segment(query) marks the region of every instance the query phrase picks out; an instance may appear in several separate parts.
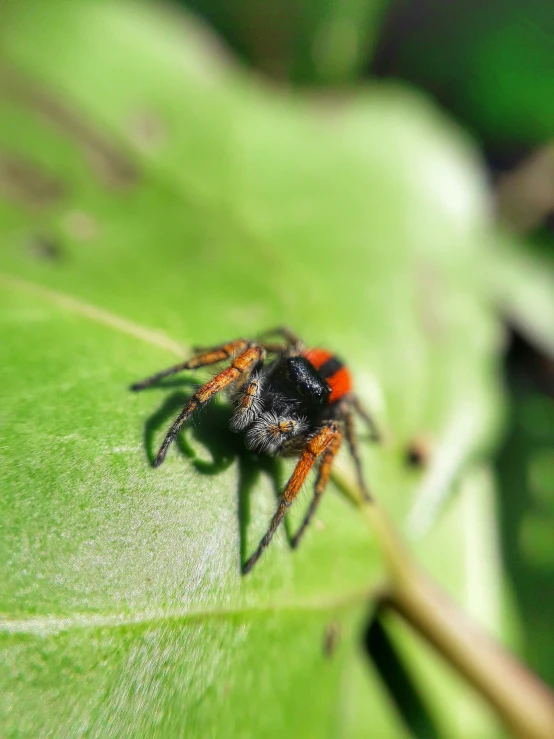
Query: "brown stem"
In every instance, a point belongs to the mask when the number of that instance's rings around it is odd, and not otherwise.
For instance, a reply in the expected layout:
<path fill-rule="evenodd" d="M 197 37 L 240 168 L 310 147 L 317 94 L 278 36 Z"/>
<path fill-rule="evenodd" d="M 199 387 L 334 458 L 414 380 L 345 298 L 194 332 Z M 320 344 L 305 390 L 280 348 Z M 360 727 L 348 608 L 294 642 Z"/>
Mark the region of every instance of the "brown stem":
<path fill-rule="evenodd" d="M 367 503 L 358 489 L 338 472 L 332 476 L 341 490 L 356 504 L 372 530 L 387 566 L 390 580 L 387 604 L 394 609 L 418 632 L 487 699 L 513 734 L 524 739 L 552 739 L 554 735 L 554 695 L 542 682 L 468 618 L 459 607 L 424 574 L 414 562 L 384 510 L 375 502 Z"/>

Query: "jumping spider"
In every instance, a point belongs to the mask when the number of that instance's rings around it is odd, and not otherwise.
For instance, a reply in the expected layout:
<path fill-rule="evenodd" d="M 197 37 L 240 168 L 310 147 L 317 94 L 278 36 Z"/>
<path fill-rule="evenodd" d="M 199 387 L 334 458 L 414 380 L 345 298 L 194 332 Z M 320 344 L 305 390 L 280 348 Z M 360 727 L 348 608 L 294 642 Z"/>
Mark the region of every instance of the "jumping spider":
<path fill-rule="evenodd" d="M 222 390 L 229 388 L 234 408 L 229 427 L 234 431 L 244 433 L 246 448 L 271 455 L 298 456 L 299 460 L 281 496 L 278 506 L 267 531 L 254 553 L 243 566 L 244 575 L 250 571 L 268 545 L 306 479 L 311 468 L 318 462 L 318 470 L 312 502 L 302 523 L 291 544 L 296 547 L 316 510 L 330 477 L 331 467 L 345 437 L 355 464 L 359 484 L 365 496 L 371 497 L 364 481 L 355 430 L 354 412 L 358 413 L 368 425 L 374 438 L 378 438 L 375 424 L 352 390 L 352 379 L 347 367 L 331 352 L 320 348 L 309 349 L 290 329 L 278 328 L 265 333 L 259 340 L 238 339 L 215 347 L 198 349 L 194 357 L 155 374 L 132 386 L 135 392 L 149 387 L 161 379 L 184 370 L 191 370 L 229 360 L 229 365 L 194 393 L 169 430 L 154 460 L 155 468 L 163 462 L 169 447 L 182 427 L 195 411 Z M 264 337 L 281 336 L 282 343 L 267 342 Z"/>

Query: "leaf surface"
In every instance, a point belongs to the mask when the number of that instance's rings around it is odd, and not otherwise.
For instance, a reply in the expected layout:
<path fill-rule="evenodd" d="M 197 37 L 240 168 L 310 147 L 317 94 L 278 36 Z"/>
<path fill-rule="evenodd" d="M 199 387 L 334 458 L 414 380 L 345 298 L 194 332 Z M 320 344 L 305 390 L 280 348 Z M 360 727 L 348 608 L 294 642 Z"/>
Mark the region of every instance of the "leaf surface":
<path fill-rule="evenodd" d="M 438 482 L 447 491 L 467 460 L 491 443 L 498 407 L 494 386 L 498 334 L 471 266 L 490 235 L 482 187 L 470 146 L 420 99 L 402 91 L 378 87 L 340 104 L 320 105 L 264 88 L 239 70 L 190 23 L 149 6 L 81 0 L 70 3 L 7 3 L 0 32 L 0 183 L 2 388 L 3 494 L 0 501 L 1 628 L 4 732 L 7 736 L 71 735 L 77 727 L 90 736 L 160 735 L 355 736 L 369 726 L 398 737 L 399 720 L 385 703 L 368 665 L 360 663 L 359 629 L 370 616 L 372 597 L 386 577 L 378 551 L 354 510 L 331 488 L 301 549 L 292 553 L 283 529 L 248 579 L 240 577 L 240 565 L 264 532 L 290 467 L 246 454 L 239 438 L 225 430 L 229 414 L 225 401 L 214 403 L 181 437 L 162 468 L 153 470 L 147 461 L 196 378 L 137 395 L 127 392 L 128 384 L 168 364 L 192 345 L 210 344 L 287 323 L 314 345 L 329 346 L 348 359 L 360 394 L 390 438 L 385 449 L 362 446 L 370 485 L 401 526 L 414 503 L 422 473 L 406 468 L 405 448 L 422 433 L 447 444 L 458 438 L 459 457 Z M 449 524 L 436 526 L 417 554 L 455 593 L 464 590 L 468 521 L 453 511 Z M 310 494 L 308 485 L 290 515 L 288 535 L 298 526 Z M 367 688 L 372 711 L 357 697 Z M 328 633 L 340 634 L 333 656 Z M 337 464 L 350 470 L 346 455 Z"/>

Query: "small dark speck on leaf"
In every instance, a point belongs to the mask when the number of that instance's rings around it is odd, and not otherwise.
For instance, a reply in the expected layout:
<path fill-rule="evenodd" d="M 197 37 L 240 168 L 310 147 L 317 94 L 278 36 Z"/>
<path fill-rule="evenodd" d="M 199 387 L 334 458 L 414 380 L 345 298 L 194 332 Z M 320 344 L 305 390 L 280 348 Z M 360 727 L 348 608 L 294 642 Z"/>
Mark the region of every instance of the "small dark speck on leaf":
<path fill-rule="evenodd" d="M 63 259 L 64 253 L 60 241 L 55 237 L 42 234 L 34 234 L 26 240 L 25 246 L 31 257 L 38 260 L 53 262 L 58 262 Z"/>
<path fill-rule="evenodd" d="M 410 467 L 417 468 L 424 468 L 429 464 L 433 450 L 433 441 L 427 434 L 421 434 L 414 438 L 408 447 L 406 454 L 406 462 Z"/>

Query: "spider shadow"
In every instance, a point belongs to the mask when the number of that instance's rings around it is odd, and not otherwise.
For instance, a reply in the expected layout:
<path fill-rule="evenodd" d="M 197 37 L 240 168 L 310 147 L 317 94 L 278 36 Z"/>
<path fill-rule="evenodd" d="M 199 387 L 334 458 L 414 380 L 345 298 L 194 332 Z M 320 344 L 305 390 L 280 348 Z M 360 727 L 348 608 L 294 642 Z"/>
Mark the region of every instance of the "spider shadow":
<path fill-rule="evenodd" d="M 177 436 L 174 445 L 180 454 L 187 459 L 201 475 L 216 475 L 223 472 L 236 462 L 238 466 L 238 487 L 237 491 L 240 547 L 240 570 L 249 557 L 247 532 L 251 519 L 251 495 L 263 474 L 270 478 L 276 500 L 280 498 L 284 485 L 282 459 L 251 452 L 245 447 L 243 434 L 232 432 L 229 428 L 231 411 L 228 403 L 220 403 L 217 399 L 196 412 L 191 420 Z M 143 439 L 147 458 L 152 466 L 156 456 L 159 433 L 168 427 L 199 386 L 197 382 L 187 378 L 159 381 L 151 389 L 174 389 L 172 393 L 164 399 L 161 405 L 144 423 Z M 199 457 L 195 445 L 189 441 L 190 436 L 210 453 L 210 461 Z M 285 531 L 288 542 L 292 549 L 292 535 L 286 520 Z"/>

